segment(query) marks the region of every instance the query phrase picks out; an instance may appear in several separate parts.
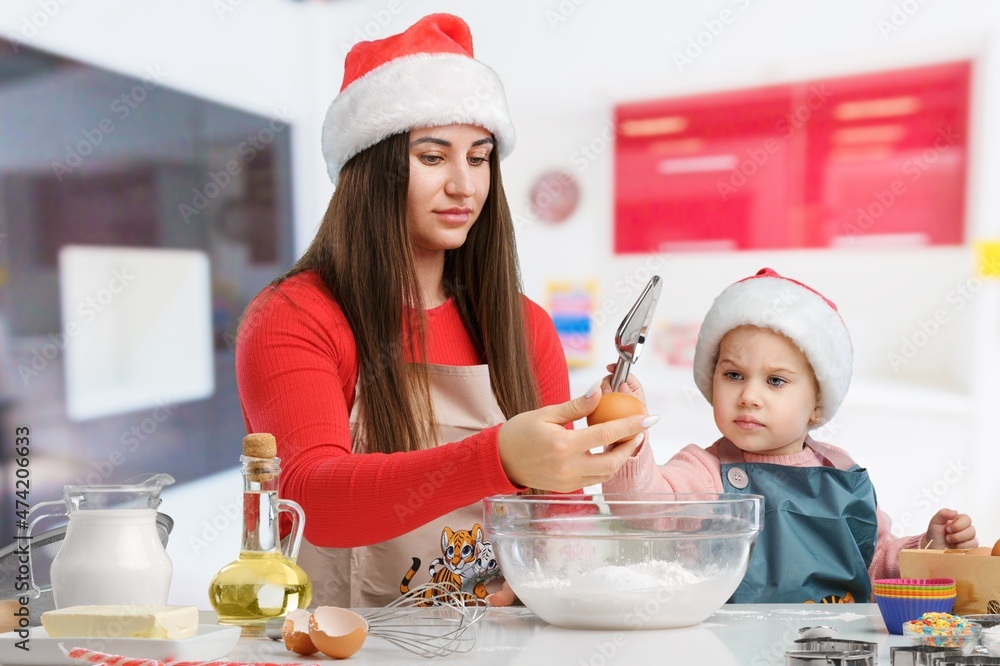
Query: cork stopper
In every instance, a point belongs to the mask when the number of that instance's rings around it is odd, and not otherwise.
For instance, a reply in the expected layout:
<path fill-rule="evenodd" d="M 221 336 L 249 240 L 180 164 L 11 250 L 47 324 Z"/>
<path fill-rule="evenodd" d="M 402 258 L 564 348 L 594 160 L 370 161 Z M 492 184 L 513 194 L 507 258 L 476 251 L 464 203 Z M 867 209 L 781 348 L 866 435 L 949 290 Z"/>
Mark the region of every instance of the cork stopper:
<path fill-rule="evenodd" d="M 243 455 L 250 457 L 261 458 L 271 458 L 275 457 L 277 453 L 276 442 L 274 436 L 268 433 L 253 433 L 245 436 L 243 440 Z"/>
<path fill-rule="evenodd" d="M 245 436 L 243 440 L 243 455 L 248 457 L 266 459 L 275 458 L 277 451 L 275 437 L 268 433 L 253 433 Z M 274 465 L 269 462 L 257 462 L 249 464 L 246 471 L 249 479 L 256 482 L 265 482 L 273 479 L 277 476 L 273 473 Z"/>

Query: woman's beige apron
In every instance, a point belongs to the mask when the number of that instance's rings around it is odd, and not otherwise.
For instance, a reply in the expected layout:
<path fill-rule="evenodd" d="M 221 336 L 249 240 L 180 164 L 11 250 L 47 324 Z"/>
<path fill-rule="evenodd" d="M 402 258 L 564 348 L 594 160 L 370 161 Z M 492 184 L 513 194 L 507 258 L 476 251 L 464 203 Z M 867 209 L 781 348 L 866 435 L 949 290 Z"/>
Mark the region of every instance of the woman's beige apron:
<path fill-rule="evenodd" d="M 499 579 L 500 573 L 490 545 L 482 529 L 483 515 L 481 501 L 439 517 L 397 538 L 368 546 L 343 549 L 316 547 L 304 539 L 297 562 L 310 575 L 314 588 L 312 606 L 328 605 L 359 608 L 383 606 L 397 598 L 406 590 L 431 581 L 454 583 L 470 594 L 485 596 L 485 584 Z M 492 391 L 488 366 L 454 366 L 428 365 L 428 380 L 439 440 L 434 445 L 461 440 L 486 428 L 504 422 L 505 418 Z M 400 503 L 393 510 L 401 517 L 422 513 L 426 496 L 441 493 L 446 474 L 429 472 L 425 480 L 400 494 Z M 357 406 L 357 400 L 350 416 L 353 431 L 356 426 Z M 468 461 L 456 460 L 448 463 L 460 467 Z M 499 585 L 493 582 L 490 591 Z"/>

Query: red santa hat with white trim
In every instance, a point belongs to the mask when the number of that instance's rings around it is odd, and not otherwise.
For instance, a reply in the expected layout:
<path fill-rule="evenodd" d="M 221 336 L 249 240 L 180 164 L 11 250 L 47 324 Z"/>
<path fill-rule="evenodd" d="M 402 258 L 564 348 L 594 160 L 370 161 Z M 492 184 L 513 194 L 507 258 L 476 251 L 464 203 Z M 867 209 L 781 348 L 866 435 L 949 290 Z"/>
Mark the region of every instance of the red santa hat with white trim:
<path fill-rule="evenodd" d="M 816 427 L 832 419 L 846 395 L 851 380 L 853 361 L 853 348 L 848 330 L 834 303 L 815 290 L 798 281 L 784 277 L 769 268 L 763 268 L 755 275 L 730 285 L 714 301 L 701 326 L 694 355 L 694 380 L 702 394 L 712 403 L 712 386 L 721 340 L 731 329 L 746 325 L 770 329 L 787 337 L 804 353 L 819 383 L 820 419 L 810 427 Z"/>
<path fill-rule="evenodd" d="M 503 87 L 497 73 L 474 58 L 471 34 L 468 25 L 459 17 L 448 14 L 432 14 L 423 18 L 402 33 L 378 40 L 357 43 L 347 54 L 341 91 L 327 111 L 322 133 L 322 147 L 331 181 L 336 183 L 341 169 L 351 157 L 390 136 L 418 127 L 432 127 L 453 124 L 472 124 L 485 128 L 494 135 L 499 158 L 507 157 L 515 145 L 515 133 L 509 114 Z"/>

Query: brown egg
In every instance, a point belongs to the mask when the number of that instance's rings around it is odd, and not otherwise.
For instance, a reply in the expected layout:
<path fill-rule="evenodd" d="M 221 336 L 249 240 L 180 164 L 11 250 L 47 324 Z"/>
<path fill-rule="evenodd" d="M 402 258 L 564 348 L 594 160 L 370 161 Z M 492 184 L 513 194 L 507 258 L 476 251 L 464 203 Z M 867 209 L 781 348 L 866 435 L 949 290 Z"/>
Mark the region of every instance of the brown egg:
<path fill-rule="evenodd" d="M 991 554 L 993 556 L 1000 556 L 1000 539 L 998 539 L 996 543 L 994 545 L 992 549 Z"/>
<path fill-rule="evenodd" d="M 333 658 L 344 659 L 354 655 L 362 646 L 368 634 L 368 623 L 363 617 L 349 610 L 330 606 L 321 606 L 316 609 L 309 620 L 309 636 L 316 648 L 325 655 Z"/>
<path fill-rule="evenodd" d="M 625 417 L 647 413 L 644 405 L 639 399 L 633 396 L 618 392 L 604 393 L 598 406 L 587 418 L 588 426 L 599 424 Z M 629 437 L 619 440 L 616 444 L 628 441 Z"/>
<path fill-rule="evenodd" d="M 311 640 L 309 633 L 309 622 L 311 615 L 308 610 L 298 609 L 288 613 L 282 628 L 281 633 L 286 649 L 300 655 L 306 656 L 315 654 L 318 650 Z"/>

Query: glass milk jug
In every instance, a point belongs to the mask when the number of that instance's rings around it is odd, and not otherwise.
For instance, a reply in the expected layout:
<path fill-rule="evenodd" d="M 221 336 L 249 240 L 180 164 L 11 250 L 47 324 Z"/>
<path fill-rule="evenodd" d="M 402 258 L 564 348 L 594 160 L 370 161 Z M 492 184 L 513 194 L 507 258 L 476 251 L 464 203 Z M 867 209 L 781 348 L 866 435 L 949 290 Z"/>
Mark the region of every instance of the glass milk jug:
<path fill-rule="evenodd" d="M 263 636 L 267 619 L 283 616 L 288 612 L 307 607 L 312 597 L 312 584 L 306 572 L 295 563 L 301 543 L 305 518 L 302 508 L 295 502 L 278 498 L 280 461 L 276 456 L 276 444 L 273 436 L 262 432 L 244 437 L 242 462 L 243 490 L 243 517 L 241 550 L 238 559 L 223 567 L 212 580 L 209 587 L 209 601 L 218 614 L 220 624 L 242 626 L 242 636 Z M 291 513 L 292 523 L 288 552 L 283 554 L 279 533 L 279 514 L 283 510 Z"/>
<path fill-rule="evenodd" d="M 172 573 L 172 563 L 164 547 L 157 527 L 156 516 L 162 488 L 175 480 L 169 474 L 156 474 L 129 480 L 137 482 L 118 485 L 69 485 L 64 487 L 64 500 L 36 504 L 28 514 L 29 521 L 24 537 L 28 542 L 29 578 L 35 596 L 51 588 L 56 608 L 96 604 L 166 604 Z M 37 522 L 43 517 L 68 516 L 68 523 L 63 541 L 50 569 L 50 586 L 40 587 L 36 582 L 31 560 L 30 538 Z"/>

